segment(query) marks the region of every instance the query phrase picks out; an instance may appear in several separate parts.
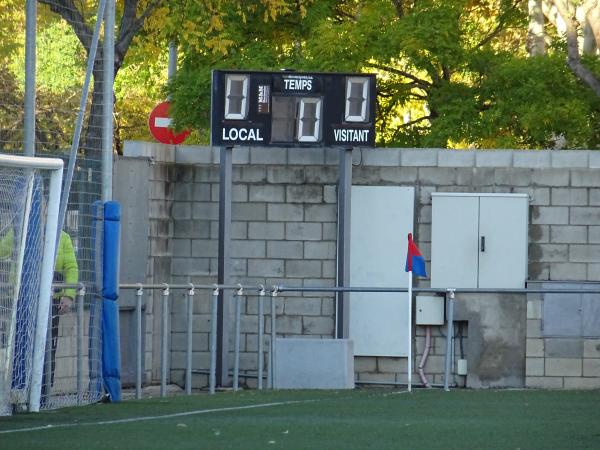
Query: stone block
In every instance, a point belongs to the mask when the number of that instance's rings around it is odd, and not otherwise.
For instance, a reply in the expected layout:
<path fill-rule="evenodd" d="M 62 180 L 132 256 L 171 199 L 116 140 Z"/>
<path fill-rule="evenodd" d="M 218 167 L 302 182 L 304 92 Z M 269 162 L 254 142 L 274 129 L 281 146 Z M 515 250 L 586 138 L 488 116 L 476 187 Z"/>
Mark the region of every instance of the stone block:
<path fill-rule="evenodd" d="M 192 205 L 192 219 L 209 220 L 218 220 L 218 215 L 219 207 L 217 203 L 209 202 L 194 202 Z"/>
<path fill-rule="evenodd" d="M 568 377 L 564 377 L 564 389 L 600 389 L 600 378 L 586 378 Z"/>
<path fill-rule="evenodd" d="M 284 167 L 269 167 L 267 170 L 267 182 L 273 184 L 301 184 L 305 183 L 305 167 L 292 167 L 286 166 Z"/>
<path fill-rule="evenodd" d="M 551 186 L 563 187 L 569 185 L 569 171 L 562 169 L 543 169 L 539 170 L 535 170 L 532 174 L 532 182 L 533 186 L 542 186 L 546 187 Z"/>
<path fill-rule="evenodd" d="M 588 204 L 588 193 L 586 188 L 561 188 L 555 187 L 551 189 L 551 201 L 553 206 L 584 206 Z"/>
<path fill-rule="evenodd" d="M 589 167 L 592 168 L 600 168 L 600 153 L 599 153 L 595 151 L 591 151 L 589 155 Z"/>
<path fill-rule="evenodd" d="M 306 184 L 314 184 L 318 185 L 331 184 L 337 184 L 339 176 L 338 168 L 334 167 L 326 166 L 311 166 L 305 168 L 306 178 Z"/>
<path fill-rule="evenodd" d="M 191 239 L 172 239 L 173 251 L 173 255 L 179 257 L 187 257 L 191 256 Z"/>
<path fill-rule="evenodd" d="M 588 242 L 592 244 L 597 243 L 595 244 L 600 244 L 600 226 L 589 226 L 588 229 Z"/>
<path fill-rule="evenodd" d="M 302 316 L 278 316 L 276 322 L 276 331 L 278 335 L 284 334 L 285 335 L 303 335 Z M 266 324 L 269 324 L 269 331 L 270 329 L 270 317 L 267 318 Z"/>
<path fill-rule="evenodd" d="M 596 263 L 600 262 L 600 244 L 589 244 L 587 245 L 571 245 L 569 253 L 569 261 L 576 262 L 592 263 Z"/>
<path fill-rule="evenodd" d="M 438 163 L 438 167 L 473 167 L 475 163 L 475 152 L 466 150 L 453 150 L 446 149 L 437 151 Z"/>
<path fill-rule="evenodd" d="M 248 222 L 248 239 L 255 239 L 276 240 L 284 238 L 285 228 L 283 222 Z"/>
<path fill-rule="evenodd" d="M 325 152 L 323 148 L 304 148 L 300 149 L 294 149 L 288 152 L 288 164 L 293 165 L 323 165 L 325 161 Z"/>
<path fill-rule="evenodd" d="M 263 147 L 251 147 L 250 150 L 250 164 L 287 164 L 287 149 L 283 148 Z"/>
<path fill-rule="evenodd" d="M 528 228 L 529 228 L 528 232 L 530 243 L 550 243 L 550 225 L 534 225 L 530 224 Z"/>
<path fill-rule="evenodd" d="M 249 202 L 264 202 L 271 203 L 282 202 L 284 201 L 285 193 L 284 186 L 274 185 L 250 185 L 249 194 Z"/>
<path fill-rule="evenodd" d="M 211 184 L 205 183 L 194 183 L 193 186 L 192 200 L 199 202 L 207 202 L 211 200 Z"/>
<path fill-rule="evenodd" d="M 561 225 L 565 225 L 569 224 L 569 207 L 554 207 L 536 206 L 532 208 L 533 213 L 532 218 L 532 223 L 535 224 Z"/>
<path fill-rule="evenodd" d="M 582 358 L 545 358 L 545 374 L 548 376 L 563 376 L 568 377 L 573 376 L 577 377 L 582 375 Z"/>
<path fill-rule="evenodd" d="M 568 261 L 569 250 L 569 246 L 566 244 L 540 244 L 535 246 L 531 246 L 530 251 L 531 251 L 530 258 L 540 262 L 563 262 Z"/>
<path fill-rule="evenodd" d="M 401 151 L 400 149 L 384 148 L 380 148 L 378 149 L 374 149 L 364 150 L 362 153 L 362 164 L 369 166 L 392 166 L 396 167 L 400 166 L 400 157 Z"/>
<path fill-rule="evenodd" d="M 286 260 L 285 265 L 285 276 L 293 278 L 313 278 L 321 276 L 321 260 L 305 260 Z"/>
<path fill-rule="evenodd" d="M 544 358 L 532 358 L 528 357 L 526 360 L 526 377 L 540 376 L 544 376 Z"/>
<path fill-rule="evenodd" d="M 517 186 L 529 186 L 531 183 L 532 169 L 506 168 L 495 168 L 494 171 L 494 183 L 499 186 L 508 186 L 512 187 Z"/>
<path fill-rule="evenodd" d="M 584 339 L 583 346 L 583 354 L 584 358 L 600 358 L 600 339 Z"/>
<path fill-rule="evenodd" d="M 589 205 L 592 206 L 600 206 L 600 189 L 598 188 L 590 188 L 589 191 Z"/>
<path fill-rule="evenodd" d="M 541 377 L 527 376 L 525 382 L 527 388 L 555 389 L 563 389 L 563 377 Z"/>
<path fill-rule="evenodd" d="M 600 187 L 600 177 L 598 177 L 597 170 L 587 169 L 575 169 L 571 171 L 571 186 L 576 187 Z"/>
<path fill-rule="evenodd" d="M 527 322 L 527 332 L 526 334 L 527 338 L 538 338 L 542 337 L 541 328 L 541 320 L 535 319 L 528 319 Z"/>
<path fill-rule="evenodd" d="M 583 377 L 597 377 L 600 381 L 600 359 L 596 358 L 597 359 L 587 359 L 587 358 L 583 360 Z"/>
<path fill-rule="evenodd" d="M 377 357 L 377 372 L 382 373 L 390 372 L 393 373 L 403 372 L 404 374 L 407 370 L 407 358 Z"/>
<path fill-rule="evenodd" d="M 600 264 L 587 264 L 588 267 L 587 280 L 596 280 L 600 279 Z"/>
<path fill-rule="evenodd" d="M 232 203 L 232 210 L 231 214 L 232 220 L 245 221 L 267 221 L 267 209 L 265 203 Z"/>
<path fill-rule="evenodd" d="M 337 204 L 337 186 L 333 185 L 328 185 L 324 186 L 324 191 L 323 195 L 324 199 L 324 202 L 328 204 Z"/>
<path fill-rule="evenodd" d="M 529 151 L 523 150 L 525 151 L 518 151 L 514 152 L 513 159 L 513 166 L 517 168 L 521 167 L 531 169 L 549 168 L 551 165 L 551 151 L 547 150 L 533 150 Z"/>
<path fill-rule="evenodd" d="M 248 266 L 248 276 L 265 277 L 280 277 L 284 275 L 284 261 L 277 259 L 250 259 L 247 264 Z"/>
<path fill-rule="evenodd" d="M 265 183 L 267 178 L 267 172 L 266 167 L 256 166 L 243 166 L 241 167 L 234 167 L 232 175 L 234 183 Z"/>
<path fill-rule="evenodd" d="M 272 222 L 277 221 L 285 222 L 286 221 L 291 221 L 298 222 L 304 220 L 304 209 L 302 205 L 294 204 L 283 204 L 271 204 L 267 205 L 267 219 Z"/>
<path fill-rule="evenodd" d="M 218 240 L 198 239 L 193 239 L 191 243 L 191 256 L 196 257 L 218 257 Z"/>
<path fill-rule="evenodd" d="M 267 241 L 267 257 L 270 258 L 293 259 L 303 259 L 303 252 L 304 244 L 299 241 L 294 242 L 286 241 Z"/>
<path fill-rule="evenodd" d="M 420 167 L 426 167 L 428 166 L 433 167 L 437 166 L 437 161 L 438 151 L 435 149 L 401 149 L 400 156 L 400 165 L 403 167 L 411 166 Z"/>
<path fill-rule="evenodd" d="M 357 356 L 354 359 L 355 370 L 357 373 L 366 372 L 376 372 L 377 362 L 377 357 Z"/>
<path fill-rule="evenodd" d="M 544 353 L 544 340 L 539 338 L 528 338 L 526 341 L 526 355 L 529 359 L 529 357 L 536 357 L 543 358 L 545 354 Z"/>
<path fill-rule="evenodd" d="M 337 241 L 337 223 L 331 223 L 326 222 L 322 223 L 322 239 L 324 240 L 333 241 Z"/>
<path fill-rule="evenodd" d="M 575 167 L 587 168 L 589 165 L 589 151 L 583 150 L 562 150 L 557 151 L 555 150 L 551 152 L 551 157 L 552 167 L 559 168 L 577 168 Z"/>
<path fill-rule="evenodd" d="M 584 263 L 549 263 L 550 277 L 551 280 L 559 280 L 582 281 L 586 281 L 587 279 L 588 265 Z"/>
<path fill-rule="evenodd" d="M 321 298 L 288 298 L 284 300 L 284 310 L 285 314 L 295 316 L 293 315 L 310 316 L 321 316 Z"/>
<path fill-rule="evenodd" d="M 175 186 L 173 199 L 177 202 L 185 202 L 192 201 L 193 197 L 193 183 L 187 183 L 184 182 L 180 183 L 176 183 Z"/>
<path fill-rule="evenodd" d="M 575 338 L 571 339 L 561 338 L 545 338 L 545 351 L 546 357 L 555 358 L 583 358 L 583 340 Z"/>
<path fill-rule="evenodd" d="M 550 206 L 550 188 L 544 187 L 515 187 L 513 190 L 514 193 L 524 193 L 529 195 L 530 206 Z"/>
<path fill-rule="evenodd" d="M 513 153 L 512 151 L 502 150 L 482 150 L 476 152 L 476 156 L 475 165 L 478 167 L 510 167 L 513 165 L 512 161 Z"/>
<path fill-rule="evenodd" d="M 570 210 L 570 223 L 574 225 L 597 225 L 600 221 L 600 208 L 596 207 L 571 207 Z"/>
<path fill-rule="evenodd" d="M 311 335 L 332 336 L 334 332 L 334 327 L 335 325 L 333 317 L 322 317 L 302 316 L 302 335 Z"/>
<path fill-rule="evenodd" d="M 552 225 L 550 228 L 550 242 L 555 243 L 587 243 L 587 227 L 585 226 Z"/>
<path fill-rule="evenodd" d="M 305 223 L 289 222 L 285 224 L 286 230 L 286 240 L 313 240 L 318 241 L 322 239 L 322 227 L 320 223 Z"/>
<path fill-rule="evenodd" d="M 323 203 L 323 186 L 319 185 L 310 185 L 290 185 L 286 187 L 286 199 L 288 203 Z"/>
<path fill-rule="evenodd" d="M 305 220 L 309 222 L 337 222 L 337 205 L 333 204 L 319 205 L 311 205 L 307 204 L 305 207 Z"/>
<path fill-rule="evenodd" d="M 414 184 L 418 178 L 418 168 L 414 167 L 381 167 L 378 171 L 379 179 L 381 183 L 402 184 Z"/>
<path fill-rule="evenodd" d="M 435 167 L 425 167 L 423 168 L 419 168 L 418 171 L 419 180 L 422 184 L 427 185 L 441 186 L 450 185 L 456 185 L 456 170 L 453 168 L 441 167 L 443 168 Z"/>
<path fill-rule="evenodd" d="M 538 299 L 527 300 L 527 319 L 541 319 L 542 317 L 542 301 Z"/>
<path fill-rule="evenodd" d="M 231 240 L 231 256 L 238 258 L 266 258 L 266 242 L 263 240 Z"/>
<path fill-rule="evenodd" d="M 319 242 L 313 242 L 309 241 L 304 243 L 304 258 L 311 259 L 334 259 L 336 255 L 336 246 L 334 242 L 329 242 L 325 241 Z"/>

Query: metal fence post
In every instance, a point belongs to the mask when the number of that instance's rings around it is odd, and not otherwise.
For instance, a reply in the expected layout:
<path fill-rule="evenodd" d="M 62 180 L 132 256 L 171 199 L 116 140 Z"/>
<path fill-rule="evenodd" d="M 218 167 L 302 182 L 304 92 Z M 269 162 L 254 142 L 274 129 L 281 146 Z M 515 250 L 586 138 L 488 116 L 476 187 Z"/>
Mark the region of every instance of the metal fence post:
<path fill-rule="evenodd" d="M 217 348 L 217 314 L 219 291 L 219 287 L 215 285 L 212 296 L 211 315 L 211 324 L 210 347 L 210 362 L 209 389 L 209 393 L 214 395 L 215 391 L 216 380 Z"/>
<path fill-rule="evenodd" d="M 453 326 L 453 310 L 455 294 L 455 289 L 447 289 L 447 326 L 446 349 L 445 365 L 444 376 L 444 390 L 449 392 L 449 380 L 451 368 L 452 352 Z"/>
<path fill-rule="evenodd" d="M 169 285 L 165 283 L 165 287 L 163 291 L 162 314 L 161 341 L 161 373 L 160 396 L 165 398 L 166 394 L 167 375 L 168 353 L 167 349 L 168 343 L 168 311 L 169 313 L 168 305 L 168 301 L 170 294 Z"/>
<path fill-rule="evenodd" d="M 234 372 L 233 387 L 234 391 L 237 391 L 239 387 L 239 368 L 240 346 L 240 333 L 241 311 L 241 302 L 243 293 L 243 289 L 241 284 L 237 284 L 239 288 L 236 293 L 235 318 L 235 346 L 234 350 L 235 354 L 234 361 Z"/>
<path fill-rule="evenodd" d="M 81 405 L 83 394 L 83 338 L 84 316 L 84 306 L 85 286 L 80 282 L 77 292 L 77 403 Z"/>
<path fill-rule="evenodd" d="M 263 317 L 264 315 L 264 301 L 265 291 L 264 286 L 261 285 L 260 287 L 258 299 L 258 325 L 257 358 L 257 389 L 262 391 L 263 387 L 263 366 L 264 362 L 263 353 L 264 325 Z"/>
<path fill-rule="evenodd" d="M 190 287 L 187 293 L 187 334 L 186 357 L 186 376 L 185 378 L 186 394 L 191 396 L 192 390 L 192 356 L 193 334 L 193 299 L 195 294 L 194 285 L 190 282 Z"/>
<path fill-rule="evenodd" d="M 276 286 L 271 295 L 271 334 L 270 363 L 269 367 L 271 374 L 271 386 L 270 384 L 271 389 L 274 389 L 276 385 L 275 366 L 275 359 L 276 361 L 275 352 L 276 326 L 276 307 L 275 300 L 277 297 L 278 291 Z"/>
<path fill-rule="evenodd" d="M 143 288 L 139 283 L 136 292 L 136 390 L 135 399 L 142 399 L 142 335 L 143 337 L 142 328 L 142 314 Z"/>

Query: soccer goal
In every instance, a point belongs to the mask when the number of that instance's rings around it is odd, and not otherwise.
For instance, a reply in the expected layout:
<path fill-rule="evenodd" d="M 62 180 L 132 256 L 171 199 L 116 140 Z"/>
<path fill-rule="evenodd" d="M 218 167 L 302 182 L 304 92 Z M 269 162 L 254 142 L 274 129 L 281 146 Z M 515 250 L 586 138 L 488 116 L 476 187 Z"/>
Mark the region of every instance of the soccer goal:
<path fill-rule="evenodd" d="M 14 405 L 32 411 L 39 411 L 50 302 L 51 298 L 60 196 L 63 172 L 63 163 L 61 159 L 30 157 L 0 154 L 0 415 L 10 415 Z"/>

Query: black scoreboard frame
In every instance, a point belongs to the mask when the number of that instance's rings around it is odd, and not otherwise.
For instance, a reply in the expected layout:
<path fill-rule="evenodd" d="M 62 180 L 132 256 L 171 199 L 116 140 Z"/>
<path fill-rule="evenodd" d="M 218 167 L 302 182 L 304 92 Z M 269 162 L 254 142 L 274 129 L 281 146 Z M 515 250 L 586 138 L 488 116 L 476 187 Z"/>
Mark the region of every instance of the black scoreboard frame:
<path fill-rule="evenodd" d="M 375 147 L 376 84 L 375 74 L 333 73 L 309 73 L 290 71 L 269 72 L 233 70 L 213 70 L 212 76 L 211 121 L 211 145 L 229 147 L 236 145 L 278 147 Z"/>

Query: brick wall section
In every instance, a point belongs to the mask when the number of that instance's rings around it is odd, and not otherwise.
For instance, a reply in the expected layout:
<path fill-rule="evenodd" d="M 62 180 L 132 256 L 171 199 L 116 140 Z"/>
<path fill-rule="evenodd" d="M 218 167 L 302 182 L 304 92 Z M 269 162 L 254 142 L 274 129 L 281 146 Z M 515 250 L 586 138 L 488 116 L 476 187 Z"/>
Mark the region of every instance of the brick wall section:
<path fill-rule="evenodd" d="M 527 193 L 530 197 L 529 256 L 529 279 L 536 280 L 598 281 L 600 271 L 600 151 L 461 151 L 430 149 L 356 149 L 353 154 L 353 185 L 395 185 L 414 186 L 416 191 L 416 222 L 415 237 L 426 259 L 430 258 L 431 224 L 431 193 L 437 191 L 460 192 Z M 252 285 L 333 286 L 335 277 L 337 153 L 334 149 L 292 149 L 236 148 L 234 152 L 232 248 L 234 281 Z M 173 190 L 171 217 L 160 219 L 173 225 L 166 246 L 171 252 L 171 282 L 213 283 L 216 279 L 218 222 L 218 151 L 200 147 L 179 147 L 174 149 L 175 163 L 168 162 Z M 550 356 L 545 346 L 539 342 L 540 319 L 534 319 L 527 303 L 527 326 L 521 343 L 526 356 L 520 376 L 527 386 L 584 387 L 594 387 L 600 378 L 598 339 L 582 340 L 582 356 L 572 361 Z M 334 311 L 332 297 L 296 294 L 278 298 L 278 330 L 285 335 L 307 335 L 333 337 Z M 357 378 L 361 381 L 402 382 L 406 380 L 406 359 L 374 358 L 356 359 Z M 194 367 L 207 367 L 209 295 L 201 295 L 195 301 Z M 242 369 L 256 369 L 256 298 L 249 297 L 243 304 Z M 180 324 L 185 314 L 183 306 L 173 306 L 172 375 L 175 380 L 182 377 L 184 341 Z M 434 327 L 432 352 L 425 367 L 431 382 L 442 383 L 445 334 Z M 415 333 L 415 371 L 423 349 L 425 328 L 417 327 Z M 151 157 L 142 143 L 127 143 L 126 154 L 133 157 Z M 205 383 L 205 378 L 195 378 L 195 385 Z M 428 280 L 421 280 L 421 286 L 428 286 Z M 468 370 L 476 370 L 470 360 Z M 463 345 L 470 346 L 466 337 Z"/>

